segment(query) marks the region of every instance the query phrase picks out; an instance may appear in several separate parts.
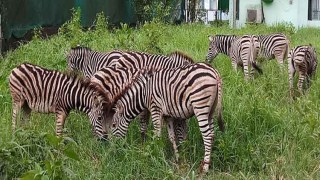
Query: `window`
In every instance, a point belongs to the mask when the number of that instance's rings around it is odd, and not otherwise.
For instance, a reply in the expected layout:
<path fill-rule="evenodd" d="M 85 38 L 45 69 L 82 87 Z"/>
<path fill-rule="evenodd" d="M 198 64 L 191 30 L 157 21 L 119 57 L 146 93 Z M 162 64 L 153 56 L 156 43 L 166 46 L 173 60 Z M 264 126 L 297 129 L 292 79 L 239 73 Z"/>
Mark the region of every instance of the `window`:
<path fill-rule="evenodd" d="M 308 20 L 320 20 L 320 0 L 308 0 Z"/>

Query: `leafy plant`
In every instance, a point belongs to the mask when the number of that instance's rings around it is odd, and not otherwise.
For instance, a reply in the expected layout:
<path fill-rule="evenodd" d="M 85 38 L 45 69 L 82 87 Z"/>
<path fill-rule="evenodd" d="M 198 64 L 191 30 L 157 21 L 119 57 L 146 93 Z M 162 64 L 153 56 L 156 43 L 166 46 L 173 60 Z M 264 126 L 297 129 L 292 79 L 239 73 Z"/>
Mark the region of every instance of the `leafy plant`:
<path fill-rule="evenodd" d="M 75 176 L 72 170 L 68 169 L 65 165 L 71 159 L 75 160 L 79 160 L 78 154 L 74 152 L 74 147 L 76 144 L 70 137 L 59 138 L 51 134 L 43 133 L 39 134 L 33 131 L 25 131 L 19 130 L 15 133 L 15 137 L 0 150 L 0 173 L 0 177 L 4 177 L 10 179 L 21 176 L 21 179 L 29 180 L 30 179 L 53 179 L 62 178 L 68 176 Z"/>

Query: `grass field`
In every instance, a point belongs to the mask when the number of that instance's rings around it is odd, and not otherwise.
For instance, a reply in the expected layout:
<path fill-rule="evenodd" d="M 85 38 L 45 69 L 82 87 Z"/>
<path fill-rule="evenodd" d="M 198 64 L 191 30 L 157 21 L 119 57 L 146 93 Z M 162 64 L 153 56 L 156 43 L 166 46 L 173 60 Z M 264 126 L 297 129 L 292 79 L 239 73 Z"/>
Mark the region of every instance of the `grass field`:
<path fill-rule="evenodd" d="M 8 76 L 13 68 L 23 62 L 28 62 L 49 68 L 64 71 L 66 67 L 66 60 L 64 51 L 77 44 L 81 44 L 100 51 L 109 51 L 113 49 L 124 49 L 166 54 L 176 50 L 182 51 L 200 62 L 204 61 L 208 47 L 208 34 L 263 34 L 275 32 L 284 32 L 291 40 L 290 47 L 302 44 L 312 44 L 320 50 L 320 36 L 319 29 L 307 28 L 296 30 L 290 26 L 282 25 L 273 27 L 259 26 L 252 26 L 241 29 L 230 29 L 226 27 L 217 27 L 198 24 L 191 24 L 178 26 L 149 23 L 138 29 L 132 29 L 124 26 L 120 29 L 109 31 L 105 30 L 100 20 L 95 31 L 82 32 L 75 20 L 68 23 L 59 34 L 45 40 L 36 35 L 30 43 L 22 45 L 13 52 L 8 52 L 0 62 L 0 124 L 0 179 L 9 179 L 23 176 L 27 179 L 34 175 L 38 178 L 63 179 L 68 178 L 75 179 L 193 179 L 198 177 L 198 168 L 204 152 L 202 140 L 195 117 L 189 120 L 188 140 L 180 147 L 180 162 L 176 165 L 172 148 L 164 128 L 163 137 L 159 140 L 153 140 L 150 126 L 147 143 L 142 144 L 138 123 L 131 123 L 127 137 L 123 140 L 113 140 L 105 143 L 97 141 L 91 133 L 91 128 L 88 119 L 84 114 L 77 112 L 72 112 L 66 121 L 65 130 L 66 141 L 71 141 L 66 144 L 54 137 L 55 118 L 53 114 L 48 115 L 44 114 L 33 113 L 29 122 L 22 126 L 13 134 L 11 130 L 11 99 L 8 86 Z M 209 173 L 203 179 L 320 179 L 320 123 L 319 118 L 320 94 L 318 90 L 320 79 L 318 73 L 306 95 L 300 96 L 294 101 L 289 97 L 287 68 L 281 70 L 275 60 L 260 63 L 265 74 L 259 75 L 251 82 L 245 82 L 242 72 L 235 73 L 231 67 L 231 63 L 228 57 L 220 54 L 212 64 L 221 74 L 223 81 L 223 114 L 226 125 L 226 132 L 222 133 L 218 130 L 216 122 L 215 140 L 212 155 L 212 163 Z"/>

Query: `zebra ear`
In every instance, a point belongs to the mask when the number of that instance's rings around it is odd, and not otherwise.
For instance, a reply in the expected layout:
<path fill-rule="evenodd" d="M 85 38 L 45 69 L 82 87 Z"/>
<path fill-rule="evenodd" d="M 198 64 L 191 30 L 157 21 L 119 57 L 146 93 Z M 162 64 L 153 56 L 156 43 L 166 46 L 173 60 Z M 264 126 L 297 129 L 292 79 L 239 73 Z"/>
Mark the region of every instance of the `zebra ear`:
<path fill-rule="evenodd" d="M 215 38 L 211 35 L 208 36 L 209 40 L 209 41 L 213 41 L 214 39 Z"/>

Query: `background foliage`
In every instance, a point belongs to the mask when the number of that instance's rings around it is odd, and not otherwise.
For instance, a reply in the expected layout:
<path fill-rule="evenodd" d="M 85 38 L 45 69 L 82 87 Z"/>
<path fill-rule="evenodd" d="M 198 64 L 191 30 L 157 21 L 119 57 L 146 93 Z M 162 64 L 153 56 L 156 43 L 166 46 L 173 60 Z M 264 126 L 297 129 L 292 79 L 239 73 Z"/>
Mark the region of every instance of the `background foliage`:
<path fill-rule="evenodd" d="M 41 39 L 38 35 L 30 42 L 7 54 L 0 62 L 0 102 L 1 106 L 0 127 L 0 179 L 10 179 L 20 177 L 27 179 L 49 178 L 54 179 L 132 179 L 162 179 L 195 178 L 204 153 L 202 141 L 196 119 L 190 118 L 189 123 L 188 139 L 180 148 L 181 161 L 177 164 L 174 160 L 172 149 L 164 128 L 163 137 L 159 140 L 152 140 L 150 135 L 147 142 L 142 144 L 137 122 L 131 123 L 128 136 L 123 140 L 112 140 L 106 143 L 98 142 L 91 133 L 88 118 L 81 113 L 72 112 L 66 122 L 64 139 L 54 138 L 54 115 L 49 115 L 33 113 L 29 122 L 12 134 L 11 127 L 11 99 L 9 91 L 7 78 L 13 68 L 23 62 L 27 62 L 62 71 L 66 69 L 66 60 L 64 51 L 79 43 L 99 51 L 109 51 L 115 49 L 132 50 L 166 54 L 176 50 L 182 51 L 189 55 L 199 62 L 204 61 L 208 47 L 208 34 L 263 34 L 275 32 L 284 32 L 291 40 L 290 48 L 296 45 L 312 43 L 319 50 L 319 29 L 309 28 L 304 28 L 297 30 L 288 25 L 281 24 L 273 27 L 262 26 L 250 26 L 240 29 L 230 29 L 225 26 L 217 28 L 200 24 L 186 24 L 179 26 L 174 26 L 152 21 L 138 28 L 131 28 L 124 24 L 118 29 L 108 29 L 103 25 L 105 20 L 98 15 L 95 30 L 82 31 L 78 24 L 80 14 L 75 13 L 74 17 L 61 28 L 59 34 L 48 39 Z M 223 80 L 223 98 L 224 116 L 227 131 L 223 134 L 216 129 L 214 147 L 212 153 L 212 165 L 206 179 L 319 179 L 320 175 L 320 151 L 319 108 L 320 96 L 317 89 L 320 85 L 318 72 L 309 91 L 304 96 L 300 96 L 294 101 L 289 97 L 287 68 L 280 69 L 275 60 L 260 63 L 265 74 L 256 76 L 255 80 L 248 83 L 244 81 L 242 72 L 235 73 L 232 69 L 229 58 L 224 55 L 219 55 L 212 65 L 219 70 Z"/>

